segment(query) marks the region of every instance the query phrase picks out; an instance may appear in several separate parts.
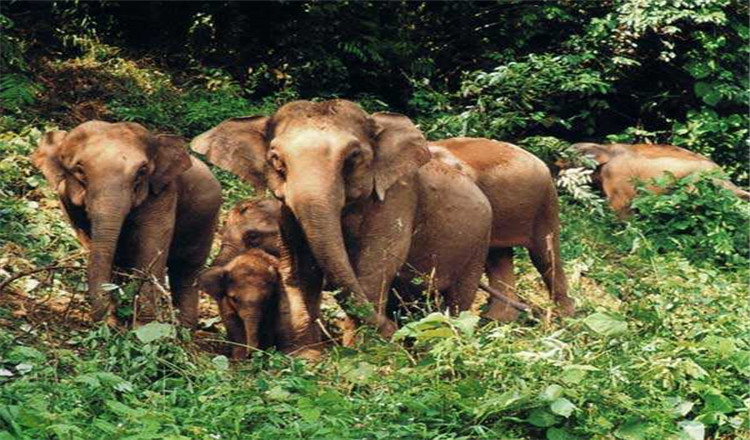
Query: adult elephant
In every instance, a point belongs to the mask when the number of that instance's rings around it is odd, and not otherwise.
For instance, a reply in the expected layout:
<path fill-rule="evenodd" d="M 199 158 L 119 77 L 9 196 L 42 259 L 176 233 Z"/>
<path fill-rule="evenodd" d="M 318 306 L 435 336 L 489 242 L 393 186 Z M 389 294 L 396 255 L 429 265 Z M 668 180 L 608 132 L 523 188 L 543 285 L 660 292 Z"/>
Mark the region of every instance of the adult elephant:
<path fill-rule="evenodd" d="M 638 144 L 612 144 L 578 143 L 570 147 L 583 155 L 589 156 L 599 164 L 594 179 L 600 184 L 610 206 L 621 218 L 629 214 L 630 204 L 636 193 L 635 180 L 647 182 L 668 172 L 679 178 L 698 172 L 719 169 L 718 165 L 706 157 L 673 145 Z M 718 184 L 733 192 L 737 196 L 745 200 L 750 200 L 750 193 L 739 188 L 727 180 L 717 180 Z M 654 185 L 647 185 L 650 191 L 660 191 L 660 188 Z"/>
<path fill-rule="evenodd" d="M 69 219 L 81 243 L 89 250 L 87 275 L 92 317 L 96 322 L 112 318 L 115 302 L 103 289 L 103 284 L 111 282 L 113 266 L 133 271 L 149 280 L 145 283 L 143 292 L 150 301 L 140 316 L 145 320 L 153 319 L 156 312 L 156 287 L 150 281 L 164 279 L 167 267 L 174 301 L 179 308 L 181 322 L 192 327 L 197 323 L 199 294 L 194 284 L 197 273 L 202 267 L 209 253 L 221 201 L 220 186 L 206 165 L 189 155 L 181 138 L 163 135 L 153 135 L 139 124 L 90 121 L 78 126 L 69 132 L 55 131 L 45 134 L 32 160 L 59 195 L 62 208 Z"/>
<path fill-rule="evenodd" d="M 554 183 L 547 166 L 534 155 L 512 144 L 483 138 L 460 137 L 431 142 L 429 147 L 434 157 L 469 174 L 489 199 L 493 213 L 493 221 L 490 247 L 486 267 L 490 285 L 509 298 L 516 300 L 513 266 L 513 247 L 524 247 L 528 249 L 532 261 L 542 278 L 561 315 L 572 315 L 575 309 L 574 302 L 567 294 L 567 284 L 560 254 L 559 239 L 560 230 L 558 198 Z M 484 317 L 508 322 L 517 318 L 518 309 L 492 295 Z"/>
<path fill-rule="evenodd" d="M 323 278 L 341 290 L 340 300 L 354 302 L 366 322 L 376 327 L 384 337 L 389 337 L 397 328 L 386 312 L 389 288 L 395 278 L 408 279 L 416 274 L 432 276 L 432 285 L 443 294 L 449 307 L 454 311 L 469 308 L 476 291 L 486 255 L 492 211 L 486 198 L 473 181 L 460 172 L 430 158 L 424 137 L 407 117 L 391 113 L 366 114 L 357 104 L 342 99 L 323 102 L 297 101 L 284 105 L 271 117 L 251 117 L 230 119 L 192 140 L 192 150 L 205 154 L 211 162 L 257 185 L 267 186 L 282 203 L 280 224 L 281 240 L 280 273 L 294 333 L 290 338 L 302 356 L 317 356 L 317 349 L 309 347 L 319 342 L 318 319 Z"/>

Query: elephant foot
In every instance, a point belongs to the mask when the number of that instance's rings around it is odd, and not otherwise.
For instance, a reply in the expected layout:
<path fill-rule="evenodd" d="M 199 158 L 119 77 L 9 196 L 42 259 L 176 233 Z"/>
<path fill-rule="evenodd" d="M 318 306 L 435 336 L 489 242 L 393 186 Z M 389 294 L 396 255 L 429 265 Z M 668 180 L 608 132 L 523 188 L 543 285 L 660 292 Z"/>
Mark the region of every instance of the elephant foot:
<path fill-rule="evenodd" d="M 231 352 L 231 356 L 233 360 L 238 361 L 245 360 L 248 356 L 248 351 L 247 347 L 241 346 L 233 346 Z"/>
<path fill-rule="evenodd" d="M 378 321 L 379 321 L 378 327 L 377 329 L 380 336 L 387 340 L 390 340 L 395 332 L 399 329 L 398 328 L 395 322 L 385 317 L 381 317 Z"/>
<path fill-rule="evenodd" d="M 350 348 L 356 344 L 357 338 L 357 325 L 355 321 L 348 316 L 338 320 L 337 324 L 341 333 L 341 342 L 342 346 Z"/>
<path fill-rule="evenodd" d="M 565 317 L 569 317 L 574 315 L 576 310 L 575 302 L 572 298 L 565 296 L 567 297 L 562 298 L 557 301 L 557 312 L 560 316 Z"/>
<path fill-rule="evenodd" d="M 312 348 L 302 348 L 289 353 L 293 356 L 297 358 L 306 360 L 311 361 L 315 361 L 319 360 L 322 356 L 322 352 L 320 349 Z"/>
<path fill-rule="evenodd" d="M 492 302 L 487 309 L 481 316 L 484 318 L 505 323 L 516 321 L 520 317 L 520 312 L 513 307 L 505 304 L 499 304 Z"/>

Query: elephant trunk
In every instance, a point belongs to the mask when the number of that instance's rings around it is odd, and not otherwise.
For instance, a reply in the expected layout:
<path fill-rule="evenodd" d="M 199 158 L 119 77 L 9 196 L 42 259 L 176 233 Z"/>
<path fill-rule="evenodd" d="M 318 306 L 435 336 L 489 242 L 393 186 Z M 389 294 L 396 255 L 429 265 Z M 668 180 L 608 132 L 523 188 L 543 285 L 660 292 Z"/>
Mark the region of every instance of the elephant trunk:
<path fill-rule="evenodd" d="M 91 207 L 89 211 L 92 232 L 87 275 L 88 285 L 88 294 L 91 304 L 93 321 L 99 321 L 104 320 L 112 310 L 113 304 L 106 293 L 102 291 L 103 284 L 111 281 L 112 267 L 115 253 L 122 226 L 130 207 L 130 199 L 129 194 L 107 194 L 94 198 L 91 203 L 86 204 Z"/>
<path fill-rule="evenodd" d="M 253 349 L 260 349 L 259 335 L 259 328 L 262 316 L 260 312 L 241 316 L 244 326 L 246 343 L 248 350 Z"/>
<path fill-rule="evenodd" d="M 303 230 L 311 250 L 319 265 L 323 270 L 329 282 L 338 288 L 342 289 L 343 297 L 352 299 L 356 305 L 361 306 L 368 303 L 365 293 L 359 282 L 348 256 L 344 241 L 341 223 L 341 212 L 344 203 L 342 194 L 339 203 L 322 198 L 314 195 L 306 199 L 305 203 L 298 205 L 290 204 Z M 362 317 L 364 321 L 378 329 L 384 329 L 389 323 L 383 318 L 372 312 Z M 336 194 L 331 192 L 321 191 L 322 194 Z"/>
<path fill-rule="evenodd" d="M 211 266 L 218 267 L 224 266 L 227 264 L 238 255 L 242 252 L 242 248 L 232 243 L 228 242 L 223 242 L 221 246 L 218 254 L 213 261 Z"/>

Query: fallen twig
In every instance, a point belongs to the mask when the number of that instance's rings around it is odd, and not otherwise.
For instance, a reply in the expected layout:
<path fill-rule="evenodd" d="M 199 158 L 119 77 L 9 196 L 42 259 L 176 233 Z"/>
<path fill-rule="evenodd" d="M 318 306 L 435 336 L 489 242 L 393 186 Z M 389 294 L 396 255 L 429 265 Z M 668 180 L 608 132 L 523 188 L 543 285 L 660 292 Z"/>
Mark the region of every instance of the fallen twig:
<path fill-rule="evenodd" d="M 523 311 L 528 313 L 532 313 L 532 308 L 528 305 L 523 303 L 509 298 L 503 294 L 499 291 L 493 288 L 482 282 L 478 283 L 480 288 L 488 293 L 494 298 L 509 305 L 518 310 Z"/>

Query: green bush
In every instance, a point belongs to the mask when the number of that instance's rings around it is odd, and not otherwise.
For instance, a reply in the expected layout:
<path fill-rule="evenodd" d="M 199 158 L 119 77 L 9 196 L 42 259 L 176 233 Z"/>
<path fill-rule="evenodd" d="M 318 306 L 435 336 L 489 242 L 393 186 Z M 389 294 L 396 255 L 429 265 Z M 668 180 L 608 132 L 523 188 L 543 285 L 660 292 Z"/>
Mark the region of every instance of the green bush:
<path fill-rule="evenodd" d="M 632 206 L 636 213 L 629 222 L 630 232 L 646 238 L 644 242 L 637 242 L 638 246 L 650 247 L 652 251 L 661 252 L 677 251 L 694 263 L 711 266 L 740 268 L 748 266 L 748 245 L 750 238 L 748 227 L 750 220 L 750 206 L 729 191 L 716 184 L 715 180 L 724 177 L 716 173 L 694 174 L 681 179 L 675 179 L 671 174 L 655 180 L 655 184 L 667 192 L 663 194 L 657 194 L 648 190 L 641 183 L 639 196 L 633 201 Z"/>

